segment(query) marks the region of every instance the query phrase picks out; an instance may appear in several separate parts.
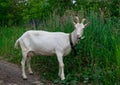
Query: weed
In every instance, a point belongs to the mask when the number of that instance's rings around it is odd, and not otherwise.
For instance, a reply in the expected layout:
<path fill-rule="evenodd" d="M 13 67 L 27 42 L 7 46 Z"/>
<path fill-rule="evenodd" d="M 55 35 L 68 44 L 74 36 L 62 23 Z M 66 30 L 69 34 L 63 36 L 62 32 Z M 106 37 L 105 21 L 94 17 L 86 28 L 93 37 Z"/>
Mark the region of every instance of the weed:
<path fill-rule="evenodd" d="M 104 16 L 99 17 L 96 13 L 91 12 L 91 13 L 87 15 L 90 17 L 86 18 L 89 20 L 91 24 L 85 29 L 84 33 L 85 39 L 81 40 L 80 41 L 76 48 L 78 52 L 76 57 L 72 53 L 66 57 L 64 57 L 65 68 L 66 80 L 64 81 L 60 81 L 59 79 L 55 80 L 55 78 L 58 78 L 57 74 L 58 70 L 58 63 L 56 57 L 48 57 L 50 56 L 45 57 L 37 56 L 32 59 L 32 66 L 40 75 L 41 73 L 42 78 L 49 80 L 54 81 L 54 83 L 58 83 L 66 85 L 79 85 L 79 84 L 83 85 L 87 83 L 88 84 L 97 85 L 115 85 L 119 84 L 120 66 L 120 43 L 119 45 L 120 39 L 119 37 L 120 33 L 120 20 L 112 17 L 107 19 L 107 21 L 104 20 Z M 14 44 L 17 39 L 26 31 L 26 29 L 18 27 L 8 28 L 1 27 L 0 30 L 0 55 L 4 58 L 15 63 L 20 63 L 21 57 L 21 52 L 19 49 L 19 51 L 14 49 Z M 51 19 L 47 21 L 42 23 L 44 25 L 40 26 L 39 26 L 38 30 L 43 29 L 49 31 L 60 31 L 70 33 L 74 28 L 69 17 L 66 18 L 55 15 L 51 15 Z"/>

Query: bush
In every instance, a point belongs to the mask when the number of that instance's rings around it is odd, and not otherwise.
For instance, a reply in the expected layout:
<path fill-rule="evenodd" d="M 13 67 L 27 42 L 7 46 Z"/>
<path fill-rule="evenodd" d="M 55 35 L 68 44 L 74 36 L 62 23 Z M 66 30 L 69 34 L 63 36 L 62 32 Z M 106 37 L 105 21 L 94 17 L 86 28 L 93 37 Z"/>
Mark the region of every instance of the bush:
<path fill-rule="evenodd" d="M 32 61 L 32 66 L 36 72 L 37 71 L 42 77 L 42 78 L 53 81 L 56 83 L 60 83 L 67 85 L 75 85 L 84 84 L 86 83 L 94 85 L 98 84 L 109 85 L 117 84 L 119 83 L 119 79 L 118 75 L 120 74 L 120 57 L 119 59 L 120 51 L 120 47 L 118 34 L 119 36 L 120 34 L 119 30 L 120 20 L 113 17 L 109 18 L 106 20 L 104 20 L 104 16 L 98 16 L 98 14 L 92 12 L 86 16 L 89 16 L 87 17 L 88 21 L 92 24 L 85 29 L 84 33 L 85 39 L 79 41 L 81 42 L 76 46 L 77 51 L 78 51 L 77 56 L 74 56 L 72 52 L 71 53 L 71 54 L 66 57 L 64 57 L 65 68 L 66 80 L 61 82 L 59 79 L 55 80 L 55 79 L 59 77 L 57 76 L 58 68 L 58 63 L 56 57 L 48 57 L 50 56 L 44 57 L 38 56 L 33 58 Z M 0 40 L 1 38 L 0 47 L 0 55 L 4 56 L 4 58 L 15 63 L 20 63 L 21 57 L 21 51 L 18 51 L 14 50 L 14 44 L 16 39 L 26 31 L 26 29 L 22 28 L 15 27 L 13 28 L 0 28 Z M 74 27 L 73 26 L 70 21 L 69 17 L 65 16 L 61 17 L 56 15 L 51 15 L 51 19 L 38 28 L 38 29 L 42 29 L 50 31 L 61 31 L 66 32 L 68 33 L 72 31 Z"/>

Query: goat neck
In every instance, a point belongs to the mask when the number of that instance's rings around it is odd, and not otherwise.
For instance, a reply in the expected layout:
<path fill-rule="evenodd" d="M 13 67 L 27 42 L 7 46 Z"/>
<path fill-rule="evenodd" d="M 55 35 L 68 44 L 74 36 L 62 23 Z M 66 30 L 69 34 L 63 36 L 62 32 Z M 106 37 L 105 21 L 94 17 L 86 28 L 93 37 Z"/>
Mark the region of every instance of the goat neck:
<path fill-rule="evenodd" d="M 71 34 L 71 40 L 73 44 L 74 47 L 78 42 L 77 33 L 76 35 L 76 30 L 74 30 Z"/>

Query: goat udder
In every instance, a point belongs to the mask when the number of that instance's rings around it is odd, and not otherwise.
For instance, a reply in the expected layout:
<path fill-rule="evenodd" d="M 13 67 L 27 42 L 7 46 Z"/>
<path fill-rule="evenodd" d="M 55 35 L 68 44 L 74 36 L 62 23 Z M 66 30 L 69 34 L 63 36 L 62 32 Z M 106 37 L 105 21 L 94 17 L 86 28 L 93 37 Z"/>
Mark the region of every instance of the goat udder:
<path fill-rule="evenodd" d="M 28 52 L 27 57 L 33 57 L 34 56 L 33 52 Z"/>

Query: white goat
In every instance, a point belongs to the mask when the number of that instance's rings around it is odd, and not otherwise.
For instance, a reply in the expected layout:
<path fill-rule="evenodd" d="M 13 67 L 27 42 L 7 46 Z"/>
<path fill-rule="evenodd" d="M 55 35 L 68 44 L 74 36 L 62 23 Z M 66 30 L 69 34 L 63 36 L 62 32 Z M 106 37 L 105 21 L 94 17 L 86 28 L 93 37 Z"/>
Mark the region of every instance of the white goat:
<path fill-rule="evenodd" d="M 33 30 L 25 32 L 16 42 L 15 44 L 15 48 L 18 48 L 18 45 L 20 45 L 22 50 L 22 55 L 23 55 L 21 63 L 22 67 L 22 75 L 23 79 L 27 79 L 27 77 L 25 71 L 25 63 L 27 59 L 27 64 L 29 73 L 32 74 L 33 74 L 30 63 L 31 58 L 34 54 L 43 55 L 47 55 L 51 56 L 55 54 L 56 54 L 59 64 L 59 72 L 58 74 L 62 81 L 63 80 L 65 79 L 64 73 L 64 69 L 63 56 L 65 56 L 70 53 L 72 47 L 77 44 L 77 43 L 81 37 L 83 33 L 84 28 L 88 25 L 88 23 L 84 25 L 85 18 L 84 20 L 83 18 L 81 23 L 79 22 L 79 18 L 77 17 L 76 16 L 77 22 L 76 24 L 73 20 L 73 23 L 75 27 L 74 31 L 71 33 L 70 34 L 61 32 L 55 32 L 39 31 L 35 31 Z"/>

